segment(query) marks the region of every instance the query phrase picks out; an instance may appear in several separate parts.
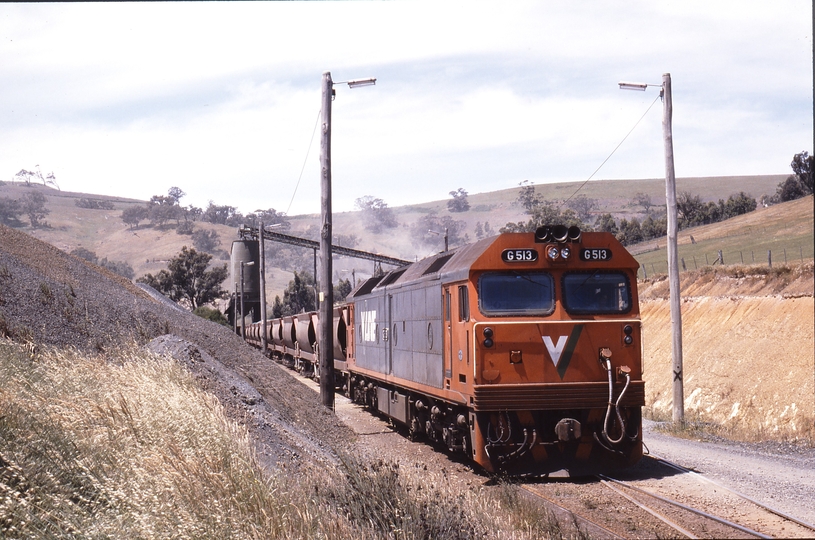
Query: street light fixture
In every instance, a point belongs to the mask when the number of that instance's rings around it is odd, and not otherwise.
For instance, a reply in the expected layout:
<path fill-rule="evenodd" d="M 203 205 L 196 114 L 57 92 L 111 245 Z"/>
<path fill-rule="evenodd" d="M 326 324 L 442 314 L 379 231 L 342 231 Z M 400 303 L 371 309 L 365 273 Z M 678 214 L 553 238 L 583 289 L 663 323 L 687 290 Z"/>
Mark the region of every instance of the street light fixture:
<path fill-rule="evenodd" d="M 338 82 L 334 82 L 333 85 L 342 84 L 348 84 L 349 88 L 353 88 L 365 86 L 371 86 L 376 84 L 376 78 L 367 78 L 365 79 L 357 79 L 346 81 Z"/>
<path fill-rule="evenodd" d="M 321 217 L 320 246 L 321 268 L 320 284 L 325 290 L 320 292 L 319 297 L 320 303 L 319 307 L 320 321 L 319 335 L 320 375 L 320 394 L 321 402 L 325 407 L 333 409 L 334 405 L 333 326 L 332 245 L 331 172 L 331 109 L 335 84 L 346 84 L 351 88 L 374 85 L 376 78 L 358 79 L 334 83 L 329 72 L 324 72 L 322 79 L 322 127 L 321 150 Z"/>
<path fill-rule="evenodd" d="M 625 82 L 618 82 L 620 89 L 631 90 L 645 91 L 649 85 L 647 83 Z M 650 86 L 656 86 L 655 84 Z"/>
<path fill-rule="evenodd" d="M 673 384 L 673 422 L 678 423 L 684 422 L 683 360 L 682 356 L 682 332 L 677 241 L 677 218 L 676 189 L 672 137 L 672 101 L 670 73 L 664 73 L 662 85 L 657 85 L 642 83 L 619 82 L 620 89 L 644 91 L 648 86 L 660 86 L 663 103 L 663 130 L 665 153 L 667 218 L 667 231 L 668 241 L 667 245 L 671 319 L 672 329 L 672 362 Z"/>

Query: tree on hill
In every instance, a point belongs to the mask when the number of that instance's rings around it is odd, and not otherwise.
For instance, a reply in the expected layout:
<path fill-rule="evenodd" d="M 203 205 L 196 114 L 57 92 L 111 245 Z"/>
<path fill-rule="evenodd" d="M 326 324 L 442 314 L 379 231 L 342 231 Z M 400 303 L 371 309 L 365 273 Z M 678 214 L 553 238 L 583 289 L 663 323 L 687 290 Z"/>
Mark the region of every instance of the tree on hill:
<path fill-rule="evenodd" d="M 229 322 L 227 318 L 222 312 L 217 309 L 206 306 L 200 306 L 194 310 L 193 313 L 198 316 L 225 326 L 230 326 Z"/>
<path fill-rule="evenodd" d="M 178 223 L 183 218 L 184 210 L 177 204 L 177 200 L 171 196 L 153 195 L 150 200 L 147 207 L 147 211 L 148 217 L 153 225 L 160 227 L 164 225 L 167 221 L 174 220 Z"/>
<path fill-rule="evenodd" d="M 636 218 L 632 218 L 631 220 L 621 219 L 618 232 L 616 236 L 619 241 L 624 245 L 631 245 L 643 240 L 643 237 L 640 224 Z"/>
<path fill-rule="evenodd" d="M 192 233 L 192 239 L 194 247 L 200 251 L 211 253 L 213 253 L 218 246 L 220 241 L 219 236 L 216 231 L 199 229 Z"/>
<path fill-rule="evenodd" d="M 599 232 L 608 232 L 616 235 L 618 232 L 618 228 L 615 220 L 610 213 L 604 213 L 598 217 L 594 225 L 595 229 Z"/>
<path fill-rule="evenodd" d="M 654 206 L 651 196 L 646 193 L 642 192 L 637 192 L 634 196 L 631 202 L 632 206 L 641 206 L 646 214 L 649 215 L 651 207 Z"/>
<path fill-rule="evenodd" d="M 342 279 L 335 285 L 333 290 L 334 292 L 333 296 L 335 302 L 340 302 L 345 300 L 352 290 L 352 286 L 350 281 L 346 278 L 347 279 Z"/>
<path fill-rule="evenodd" d="M 21 203 L 17 200 L 6 197 L 2 197 L 0 200 L 0 221 L 5 225 L 16 227 L 21 225 L 19 217 L 22 212 Z"/>
<path fill-rule="evenodd" d="M 667 236 L 667 215 L 661 218 L 657 219 L 650 215 L 641 223 L 641 232 L 644 240 L 647 240 Z"/>
<path fill-rule="evenodd" d="M 188 304 L 193 310 L 217 299 L 226 297 L 227 293 L 220 286 L 227 276 L 227 265 L 207 269 L 212 256 L 206 253 L 199 253 L 194 249 L 184 246 L 181 252 L 168 262 L 168 269 L 162 270 L 155 276 L 149 273 L 141 277 L 136 281 L 149 285 L 174 301 Z"/>
<path fill-rule="evenodd" d="M 306 272 L 299 273 L 295 270 L 294 277 L 289 283 L 284 293 L 282 302 L 279 296 L 276 296 L 272 311 L 272 316 L 276 318 L 315 310 L 314 285 L 314 278 L 310 273 Z"/>
<path fill-rule="evenodd" d="M 16 174 L 15 177 L 24 182 L 26 186 L 30 187 L 32 179 L 37 179 L 41 181 L 44 186 L 51 185 L 59 190 L 60 189 L 56 182 L 54 173 L 52 172 L 44 176 L 40 170 L 39 165 L 36 165 L 37 171 L 30 171 L 23 169 Z"/>
<path fill-rule="evenodd" d="M 574 211 L 580 220 L 585 223 L 589 223 L 591 219 L 591 212 L 597 205 L 597 199 L 589 198 L 585 195 L 580 195 L 573 198 L 566 203 L 567 206 Z"/>
<path fill-rule="evenodd" d="M 447 207 L 450 212 L 465 212 L 470 209 L 470 205 L 467 199 L 468 195 L 467 191 L 462 188 L 458 188 L 458 190 L 449 192 L 453 199 L 447 202 Z"/>
<path fill-rule="evenodd" d="M 370 231 L 377 234 L 381 233 L 383 230 L 397 227 L 398 223 L 394 214 L 393 209 L 389 208 L 386 202 L 381 199 L 370 196 L 365 196 L 355 200 L 355 207 L 362 212 L 365 228 Z"/>
<path fill-rule="evenodd" d="M 545 200 L 535 194 L 532 186 L 524 186 L 518 198 L 518 203 L 524 207 L 530 218 L 527 222 L 520 221 L 516 223 L 510 222 L 500 229 L 499 232 L 532 232 L 542 225 L 551 225 L 560 224 L 568 226 L 577 226 L 583 229 L 587 227 L 572 208 L 561 211 L 553 202 Z"/>
<path fill-rule="evenodd" d="M 215 224 L 220 224 L 232 226 L 240 226 L 244 220 L 244 216 L 239 212 L 236 207 L 225 205 L 216 205 L 213 201 L 209 201 L 208 207 L 203 212 L 201 216 L 201 220 L 207 222 Z"/>
<path fill-rule="evenodd" d="M 140 206 L 132 206 L 125 209 L 122 212 L 121 218 L 124 223 L 128 225 L 131 229 L 138 228 L 139 222 L 143 220 L 147 219 L 148 213 L 147 207 L 139 205 Z"/>
<path fill-rule="evenodd" d="M 175 205 L 180 205 L 180 199 L 184 197 L 187 194 L 183 190 L 178 187 L 172 186 L 168 191 L 168 196 L 174 200 Z"/>
<path fill-rule="evenodd" d="M 27 214 L 32 228 L 35 228 L 47 225 L 42 221 L 50 211 L 45 205 L 47 200 L 45 196 L 38 191 L 32 191 L 24 195 L 21 200 L 21 205 L 23 212 Z"/>
<path fill-rule="evenodd" d="M 774 203 L 794 200 L 809 195 L 813 194 L 813 177 L 812 170 L 815 163 L 815 156 L 811 156 L 807 151 L 802 151 L 794 156 L 793 160 L 790 165 L 794 173 L 783 182 L 779 184 L 775 195 L 770 198 L 770 202 Z"/>
<path fill-rule="evenodd" d="M 797 178 L 807 194 L 813 194 L 813 182 L 815 179 L 813 176 L 813 166 L 815 166 L 815 156 L 810 156 L 806 150 L 800 153 L 795 155 L 791 163 L 791 167 Z"/>
<path fill-rule="evenodd" d="M 754 211 L 757 206 L 757 202 L 751 195 L 741 192 L 738 194 L 731 195 L 726 201 L 720 201 L 720 205 L 723 202 L 723 218 L 727 219 Z"/>
<path fill-rule="evenodd" d="M 286 215 L 282 212 L 277 212 L 273 207 L 266 210 L 259 209 L 244 216 L 243 222 L 252 227 L 259 227 L 261 221 L 265 227 L 272 225 L 277 225 L 273 230 L 276 232 L 281 232 L 288 231 L 291 226 L 290 222 L 286 219 Z"/>

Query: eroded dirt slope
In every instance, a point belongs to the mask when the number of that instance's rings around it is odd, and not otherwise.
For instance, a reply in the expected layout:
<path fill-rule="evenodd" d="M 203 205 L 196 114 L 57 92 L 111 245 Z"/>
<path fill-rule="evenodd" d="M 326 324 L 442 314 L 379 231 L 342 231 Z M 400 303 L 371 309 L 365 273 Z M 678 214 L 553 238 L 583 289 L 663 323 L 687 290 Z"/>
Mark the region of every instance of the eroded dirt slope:
<path fill-rule="evenodd" d="M 761 437 L 800 438 L 812 434 L 815 417 L 815 337 L 815 305 L 813 301 L 813 264 L 809 263 L 786 271 L 777 269 L 766 275 L 744 275 L 748 272 L 726 268 L 700 273 L 683 274 L 681 285 L 683 337 L 684 389 L 686 417 L 748 429 Z M 657 417 L 670 416 L 672 408 L 671 328 L 667 281 L 640 283 L 642 316 L 644 328 L 644 358 L 647 382 L 646 401 Z"/>

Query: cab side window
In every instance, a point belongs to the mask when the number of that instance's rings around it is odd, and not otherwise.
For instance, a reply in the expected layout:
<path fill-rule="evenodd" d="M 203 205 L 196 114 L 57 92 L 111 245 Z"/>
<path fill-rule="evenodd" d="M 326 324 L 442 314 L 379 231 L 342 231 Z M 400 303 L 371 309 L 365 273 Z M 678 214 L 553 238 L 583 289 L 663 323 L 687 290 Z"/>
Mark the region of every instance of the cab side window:
<path fill-rule="evenodd" d="M 470 317 L 468 289 L 466 285 L 462 285 L 458 287 L 459 311 L 459 321 L 468 321 Z"/>

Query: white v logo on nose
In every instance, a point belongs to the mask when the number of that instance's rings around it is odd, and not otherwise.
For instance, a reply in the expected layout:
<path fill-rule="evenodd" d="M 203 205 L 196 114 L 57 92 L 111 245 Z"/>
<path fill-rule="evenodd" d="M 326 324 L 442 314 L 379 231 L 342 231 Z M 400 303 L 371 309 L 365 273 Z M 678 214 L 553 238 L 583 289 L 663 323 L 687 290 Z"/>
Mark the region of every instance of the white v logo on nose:
<path fill-rule="evenodd" d="M 557 367 L 564 349 L 566 345 L 568 336 L 558 336 L 557 344 L 553 344 L 551 336 L 542 336 L 544 342 L 555 366 Z"/>

